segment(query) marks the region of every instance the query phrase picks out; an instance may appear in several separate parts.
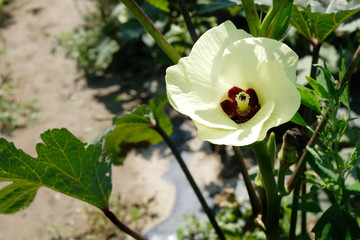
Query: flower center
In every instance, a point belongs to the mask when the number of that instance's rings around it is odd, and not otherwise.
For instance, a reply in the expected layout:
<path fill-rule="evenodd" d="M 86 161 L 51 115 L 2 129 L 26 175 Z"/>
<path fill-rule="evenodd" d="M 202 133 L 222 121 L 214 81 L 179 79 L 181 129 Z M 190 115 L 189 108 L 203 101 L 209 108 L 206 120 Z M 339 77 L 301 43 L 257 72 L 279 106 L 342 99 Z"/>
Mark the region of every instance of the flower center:
<path fill-rule="evenodd" d="M 250 96 L 245 92 L 240 92 L 240 93 L 236 95 L 235 99 L 237 104 L 237 113 L 242 116 L 243 116 L 247 115 L 250 110 L 249 103 Z"/>
<path fill-rule="evenodd" d="M 261 107 L 258 101 L 258 98 L 254 89 L 250 88 L 245 91 L 243 89 L 236 87 L 232 87 L 228 92 L 228 99 L 224 100 L 220 104 L 223 110 L 234 122 L 239 123 L 243 123 L 249 120 L 258 112 Z"/>

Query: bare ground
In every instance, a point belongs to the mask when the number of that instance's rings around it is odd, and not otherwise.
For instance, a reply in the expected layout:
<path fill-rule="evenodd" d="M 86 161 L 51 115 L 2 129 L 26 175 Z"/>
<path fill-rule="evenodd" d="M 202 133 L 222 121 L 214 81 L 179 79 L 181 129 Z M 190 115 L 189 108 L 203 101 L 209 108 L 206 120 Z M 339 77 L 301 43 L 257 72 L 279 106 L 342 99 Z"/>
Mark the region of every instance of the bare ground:
<path fill-rule="evenodd" d="M 1 136 L 15 143 L 16 147 L 20 148 L 32 156 L 36 156 L 35 145 L 41 141 L 40 134 L 48 129 L 65 127 L 83 141 L 90 141 L 106 128 L 110 126 L 113 115 L 95 96 L 105 96 L 115 92 L 119 89 L 118 85 L 104 84 L 94 88 L 89 88 L 85 80 L 76 68 L 76 63 L 72 60 L 67 58 L 64 51 L 54 54 L 50 53 L 55 45 L 54 37 L 64 31 L 69 31 L 82 23 L 81 12 L 91 7 L 89 1 L 81 0 L 17 0 L 11 12 L 12 17 L 9 25 L 1 30 L 1 36 L 5 46 L 6 54 L 0 56 L 0 74 L 2 78 L 10 79 L 15 88 L 16 100 L 20 103 L 26 103 L 34 99 L 39 110 L 39 122 L 35 126 L 18 129 L 14 131 L 13 136 Z M 88 222 L 84 209 L 85 203 L 48 189 L 41 188 L 30 207 L 13 215 L 0 215 L 0 240 L 16 240 L 51 239 L 56 229 L 66 232 L 76 232 L 87 227 Z M 154 218 L 143 222 L 142 231 L 148 230 L 166 218 L 171 212 L 175 199 L 175 188 L 173 184 L 162 180 L 162 176 L 167 170 L 169 166 L 167 159 L 159 159 L 159 153 L 155 152 L 148 160 L 142 156 L 131 152 L 132 161 L 127 163 L 122 167 L 113 168 L 113 195 L 121 194 L 130 203 L 149 203 Z M 140 171 L 137 166 L 142 166 Z"/>

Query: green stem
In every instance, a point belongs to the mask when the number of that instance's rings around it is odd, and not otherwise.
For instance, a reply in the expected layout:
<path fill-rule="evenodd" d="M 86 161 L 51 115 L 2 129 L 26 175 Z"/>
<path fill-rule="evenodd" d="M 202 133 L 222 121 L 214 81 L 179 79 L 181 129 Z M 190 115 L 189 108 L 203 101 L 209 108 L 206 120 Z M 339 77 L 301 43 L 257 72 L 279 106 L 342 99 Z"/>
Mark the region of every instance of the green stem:
<path fill-rule="evenodd" d="M 254 5 L 254 0 L 242 0 L 242 4 L 245 12 L 246 18 L 249 28 L 251 35 L 255 37 L 258 37 L 260 32 L 260 21 L 255 4 Z"/>
<path fill-rule="evenodd" d="M 289 168 L 289 164 L 285 163 L 284 163 L 280 161 L 280 164 L 278 172 L 278 189 L 280 196 L 284 196 L 288 194 L 288 193 L 285 187 L 285 179 L 286 173 Z"/>
<path fill-rule="evenodd" d="M 271 163 L 270 157 L 265 141 L 261 141 L 253 143 L 249 146 L 254 153 L 257 161 L 262 178 L 264 189 L 265 187 L 266 201 L 267 204 L 266 209 L 267 211 L 265 215 L 265 232 L 268 240 L 279 239 L 279 230 L 280 200 L 280 196 L 278 195 L 278 191 Z"/>
<path fill-rule="evenodd" d="M 105 207 L 101 209 L 107 218 L 112 222 L 121 230 L 132 237 L 137 240 L 148 240 L 147 238 L 138 233 L 131 229 L 124 223 L 119 220 L 113 213 L 109 208 L 107 205 L 106 207 Z"/>
<path fill-rule="evenodd" d="M 256 223 L 260 223 L 258 217 L 261 212 L 261 208 L 259 200 L 254 189 L 248 172 L 241 152 L 240 147 L 234 146 L 233 148 L 238 161 L 241 173 L 243 177 L 246 188 L 248 192 L 250 201 L 252 208 L 253 217 L 254 217 Z"/>
<path fill-rule="evenodd" d="M 290 227 L 289 236 L 289 240 L 295 240 L 296 238 L 296 227 L 297 223 L 298 205 L 299 195 L 300 191 L 300 187 L 301 183 L 299 181 L 294 188 L 293 195 L 292 207 L 291 212 Z"/>
<path fill-rule="evenodd" d="M 203 209 L 207 215 L 210 221 L 210 222 L 215 230 L 217 235 L 220 240 L 226 240 L 225 236 L 221 229 L 217 223 L 213 214 L 211 210 L 207 204 L 200 190 L 194 180 L 179 152 L 177 148 L 171 139 L 159 125 L 158 123 L 157 123 L 153 125 L 153 129 L 157 131 L 162 137 L 168 146 L 171 150 L 179 164 L 188 181 L 193 189 L 198 199 L 201 204 Z"/>
<path fill-rule="evenodd" d="M 304 236 L 308 235 L 307 234 L 307 215 L 306 211 L 302 211 L 301 214 L 301 234 Z M 301 184 L 301 196 L 307 195 L 306 194 L 306 183 L 305 174 L 303 175 L 304 179 Z M 302 203 L 306 202 L 306 201 L 303 197 L 301 200 Z M 307 169 L 304 169 L 304 173 L 306 170 Z"/>
<path fill-rule="evenodd" d="M 154 25 L 151 21 L 134 0 L 121 0 L 123 3 L 132 13 L 140 23 L 146 30 L 154 39 L 159 46 L 168 56 L 175 64 L 179 62 L 180 56 L 175 50 L 168 42 L 165 38 Z"/>
<path fill-rule="evenodd" d="M 311 68 L 310 77 L 314 79 L 316 79 L 316 73 L 317 67 L 313 65 L 318 64 L 319 54 L 321 46 L 322 46 L 322 42 L 321 42 L 314 38 L 314 39 L 311 40 L 311 43 L 313 47 L 312 58 Z"/>
<path fill-rule="evenodd" d="M 193 23 L 190 16 L 188 8 L 187 8 L 185 0 L 179 0 L 179 3 L 181 11 L 185 21 L 187 27 L 191 37 L 194 43 L 197 41 L 198 37 L 196 33 L 196 31 Z"/>

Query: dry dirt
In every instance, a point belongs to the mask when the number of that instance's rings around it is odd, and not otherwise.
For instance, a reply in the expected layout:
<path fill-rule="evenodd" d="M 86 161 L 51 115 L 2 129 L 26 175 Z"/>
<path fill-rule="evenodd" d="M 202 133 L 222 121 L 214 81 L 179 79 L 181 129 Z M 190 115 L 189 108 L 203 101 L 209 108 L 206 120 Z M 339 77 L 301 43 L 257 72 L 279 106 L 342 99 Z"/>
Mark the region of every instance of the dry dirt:
<path fill-rule="evenodd" d="M 5 28 L 1 29 L 1 35 L 6 51 L 6 55 L 0 55 L 0 76 L 10 79 L 15 88 L 16 100 L 20 103 L 26 103 L 34 99 L 39 110 L 39 122 L 34 126 L 15 130 L 12 136 L 3 136 L 30 155 L 36 156 L 35 145 L 41 141 L 39 135 L 48 129 L 65 127 L 81 140 L 86 142 L 91 140 L 111 125 L 113 114 L 93 96 L 103 96 L 115 92 L 119 89 L 119 85 L 107 84 L 94 88 L 89 88 L 85 80 L 76 68 L 76 64 L 73 60 L 66 58 L 66 53 L 62 51 L 52 54 L 52 48 L 56 45 L 54 37 L 64 31 L 69 31 L 82 23 L 81 12 L 91 7 L 89 1 L 81 0 L 17 0 L 11 12 L 12 17 L 11 24 Z M 85 228 L 87 223 L 83 202 L 42 187 L 30 207 L 13 215 L 0 215 L 0 240 L 17 240 L 50 239 L 53 234 L 52 229 L 60 229 L 65 232 L 70 232 Z M 120 193 L 130 202 L 147 202 L 151 198 L 151 210 L 156 213 L 157 217 L 143 226 L 144 231 L 148 230 L 167 217 L 171 212 L 175 198 L 175 188 L 173 184 L 162 180 L 162 176 L 167 170 L 169 166 L 167 159 L 159 159 L 155 153 L 150 159 L 146 159 L 141 155 L 131 153 L 132 162 L 122 167 L 113 168 L 113 194 Z M 141 171 L 136 167 L 141 165 Z M 153 174 L 143 174 L 147 172 Z"/>

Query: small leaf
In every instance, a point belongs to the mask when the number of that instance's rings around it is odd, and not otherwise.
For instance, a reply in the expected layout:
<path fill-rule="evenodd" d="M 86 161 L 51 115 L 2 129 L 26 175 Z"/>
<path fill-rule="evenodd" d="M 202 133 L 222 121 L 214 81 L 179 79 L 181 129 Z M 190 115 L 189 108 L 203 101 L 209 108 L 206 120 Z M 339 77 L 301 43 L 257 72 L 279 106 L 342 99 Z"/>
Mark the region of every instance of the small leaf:
<path fill-rule="evenodd" d="M 342 82 L 347 69 L 346 64 L 345 58 L 344 58 L 342 49 L 340 49 L 340 53 L 339 64 L 338 63 L 339 67 L 339 81 Z"/>
<path fill-rule="evenodd" d="M 301 85 L 297 85 L 297 88 L 300 93 L 301 97 L 301 103 L 306 106 L 310 108 L 318 113 L 321 113 L 319 102 L 315 94 L 314 95 L 314 91 Z"/>
<path fill-rule="evenodd" d="M 145 148 L 151 144 L 156 144 L 162 140 L 161 136 L 155 131 L 151 128 L 152 124 L 149 118 L 150 110 L 147 105 L 138 105 L 132 112 L 125 114 L 120 117 L 114 119 L 115 128 L 110 133 L 105 136 L 105 149 L 108 154 L 110 154 L 114 164 L 117 165 L 121 165 L 126 156 L 129 151 L 135 147 L 139 147 L 139 144 Z"/>
<path fill-rule="evenodd" d="M 299 113 L 297 112 L 293 117 L 291 120 L 291 122 L 292 122 L 301 126 L 305 126 L 304 127 L 308 126 L 308 125 Z"/>
<path fill-rule="evenodd" d="M 350 97 L 350 93 L 349 82 L 345 84 L 342 90 L 342 92 L 340 96 L 340 100 L 342 104 L 346 107 L 349 112 L 350 112 L 350 103 L 349 99 Z"/>
<path fill-rule="evenodd" d="M 149 105 L 153 113 L 154 117 L 162 129 L 165 131 L 167 135 L 171 135 L 172 131 L 172 125 L 170 119 L 165 113 L 163 110 L 166 103 L 168 103 L 167 95 L 165 94 L 159 94 L 149 101 Z"/>
<path fill-rule="evenodd" d="M 306 76 L 306 78 L 309 83 L 314 90 L 320 97 L 324 98 L 328 98 L 328 94 L 329 95 L 326 89 L 318 82 L 314 79 L 308 76 Z"/>
<path fill-rule="evenodd" d="M 166 0 L 145 0 L 149 3 L 163 11 L 168 12 L 170 12 L 170 9 L 168 8 L 169 2 Z"/>
<path fill-rule="evenodd" d="M 27 206 L 32 200 L 38 187 L 44 186 L 57 191 L 79 199 L 101 208 L 107 205 L 111 190 L 111 163 L 104 156 L 100 145 L 97 146 L 91 145 L 85 148 L 85 144 L 79 140 L 66 129 L 52 129 L 40 135 L 44 143 L 39 143 L 36 147 L 38 158 L 33 158 L 22 151 L 15 148 L 14 144 L 4 139 L 0 139 L 0 181 L 11 181 L 14 183 L 0 190 L 0 195 L 1 199 L 0 202 L 13 200 L 15 202 L 12 207 L 7 208 L 1 205 L 0 210 L 6 212 L 13 212 Z"/>
<path fill-rule="evenodd" d="M 348 213 L 341 209 L 339 205 L 336 203 L 328 208 L 320 218 L 312 230 L 315 234 L 315 238 L 318 240 L 348 240 L 357 239 L 360 235 L 360 230 L 356 222 Z"/>
<path fill-rule="evenodd" d="M 340 99 L 341 103 L 348 109 L 348 112 L 350 112 L 349 91 L 349 82 L 348 82 L 344 84 L 343 85 L 342 89 L 340 89 L 341 94 Z M 346 68 L 345 58 L 344 57 L 341 50 L 340 50 L 339 69 L 339 82 L 343 83 L 343 79 L 347 69 Z"/>
<path fill-rule="evenodd" d="M 313 157 L 314 159 L 311 158 L 311 156 L 308 160 L 309 163 L 313 170 L 320 176 L 324 179 L 325 178 L 331 179 L 335 182 L 336 182 L 338 178 L 338 174 L 335 173 L 331 167 L 333 165 L 329 164 L 325 164 L 326 160 L 327 159 L 322 159 L 325 157 L 320 156 L 318 152 L 314 149 L 307 146 L 306 148 Z"/>
<path fill-rule="evenodd" d="M 130 112 L 114 119 L 115 129 L 105 136 L 105 148 L 107 153 L 112 155 L 113 163 L 120 166 L 123 162 L 128 152 L 132 149 L 138 147 L 147 147 L 151 144 L 156 144 L 162 141 L 162 137 L 153 128 L 154 124 L 159 124 L 162 129 L 169 135 L 172 133 L 172 126 L 169 118 L 163 111 L 164 104 L 168 102 L 165 94 L 163 95 L 157 96 L 149 102 L 150 107 L 146 105 L 140 105 Z"/>
<path fill-rule="evenodd" d="M 360 159 L 360 142 L 358 142 L 354 148 L 353 151 L 350 156 L 349 161 L 350 159 L 349 163 L 349 167 L 355 166 Z"/>
<path fill-rule="evenodd" d="M 360 182 L 358 181 L 353 184 L 346 187 L 346 189 L 350 194 L 355 195 L 360 195 Z"/>

